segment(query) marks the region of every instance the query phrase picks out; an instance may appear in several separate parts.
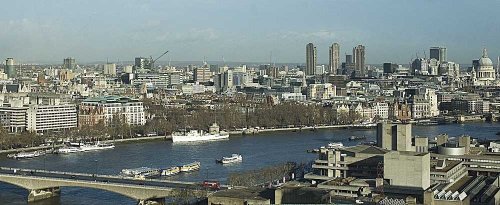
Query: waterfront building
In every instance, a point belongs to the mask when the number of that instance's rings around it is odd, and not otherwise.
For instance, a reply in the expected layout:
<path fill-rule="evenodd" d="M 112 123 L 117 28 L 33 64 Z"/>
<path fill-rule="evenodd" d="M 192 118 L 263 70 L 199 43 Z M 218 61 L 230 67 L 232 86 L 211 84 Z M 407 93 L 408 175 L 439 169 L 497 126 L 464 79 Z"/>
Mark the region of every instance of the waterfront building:
<path fill-rule="evenodd" d="M 398 151 L 414 151 L 414 148 L 412 146 L 412 135 L 411 124 L 395 124 L 384 122 L 382 122 L 377 124 L 377 146 L 384 149 Z"/>
<path fill-rule="evenodd" d="M 67 69 L 72 70 L 76 69 L 76 60 L 74 58 L 68 57 L 63 60 L 63 69 Z"/>
<path fill-rule="evenodd" d="M 340 45 L 337 43 L 333 43 L 329 48 L 329 68 L 328 73 L 336 75 L 338 71 L 340 64 Z"/>
<path fill-rule="evenodd" d="M 6 61 L 5 65 L 4 72 L 7 76 L 9 78 L 14 78 L 18 75 L 17 74 L 15 67 L 15 62 L 13 58 L 7 58 Z"/>
<path fill-rule="evenodd" d="M 0 109 L 0 122 L 3 127 L 10 132 L 21 132 L 26 130 L 26 113 L 28 108 L 23 105 L 29 104 L 29 98 L 21 96 L 17 98 L 7 99 L 4 100 Z"/>
<path fill-rule="evenodd" d="M 308 43 L 306 46 L 306 64 L 305 75 L 309 76 L 311 75 L 315 75 L 315 71 L 317 63 L 317 50 L 313 43 Z"/>
<path fill-rule="evenodd" d="M 103 122 L 107 125 L 112 122 L 113 118 L 116 116 L 120 117 L 124 122 L 130 125 L 144 125 L 146 121 L 145 118 L 143 103 L 139 100 L 126 97 L 110 96 L 102 96 L 104 97 L 89 98 L 83 101 L 79 106 L 78 125 L 81 126 L 89 125 L 90 126 Z"/>
<path fill-rule="evenodd" d="M 365 46 L 361 45 L 359 45 L 353 48 L 353 53 L 354 67 L 355 77 L 365 77 L 366 73 L 365 62 Z"/>
<path fill-rule="evenodd" d="M 404 151 L 405 152 L 393 151 L 384 154 L 383 175 L 384 179 L 389 181 L 390 186 L 395 187 L 406 187 L 415 188 L 423 194 L 423 191 L 430 187 L 430 170 L 430 153 L 423 153 Z"/>
<path fill-rule="evenodd" d="M 72 128 L 77 127 L 77 114 L 76 105 L 72 104 L 60 104 L 58 101 L 60 100 L 55 100 L 48 104 L 32 104 L 28 106 L 26 117 L 26 129 L 31 132 L 43 132 L 51 130 L 59 130 L 68 129 Z"/>

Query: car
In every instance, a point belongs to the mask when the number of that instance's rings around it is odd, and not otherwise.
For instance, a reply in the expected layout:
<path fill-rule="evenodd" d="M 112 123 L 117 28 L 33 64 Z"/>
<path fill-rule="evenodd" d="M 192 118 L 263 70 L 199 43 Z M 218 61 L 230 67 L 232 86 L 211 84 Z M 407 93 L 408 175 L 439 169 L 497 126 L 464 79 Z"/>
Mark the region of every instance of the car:
<path fill-rule="evenodd" d="M 202 187 L 215 190 L 219 190 L 220 188 L 220 183 L 217 181 L 203 181 L 202 186 Z"/>

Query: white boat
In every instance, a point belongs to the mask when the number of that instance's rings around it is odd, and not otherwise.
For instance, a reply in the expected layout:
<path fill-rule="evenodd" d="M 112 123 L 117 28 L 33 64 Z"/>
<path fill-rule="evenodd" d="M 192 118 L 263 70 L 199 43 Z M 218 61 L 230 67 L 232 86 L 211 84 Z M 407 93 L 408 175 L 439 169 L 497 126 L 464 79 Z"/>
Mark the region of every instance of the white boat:
<path fill-rule="evenodd" d="M 213 125 L 209 127 L 209 132 L 205 132 L 202 130 L 192 130 L 188 132 L 181 132 L 173 133 L 172 136 L 172 141 L 175 142 L 188 142 L 207 141 L 218 140 L 227 139 L 229 138 L 229 134 L 225 132 L 221 132 L 219 131 L 219 127 L 215 122 Z"/>
<path fill-rule="evenodd" d="M 62 148 L 57 149 L 57 151 L 56 152 L 60 154 L 72 153 L 81 152 L 81 150 L 79 148 L 75 147 L 66 147 Z"/>
<path fill-rule="evenodd" d="M 19 153 L 18 153 L 12 156 L 12 158 L 16 159 L 20 159 L 33 158 L 35 157 L 35 152 L 21 152 Z"/>
<path fill-rule="evenodd" d="M 132 176 L 136 177 L 141 175 L 145 177 L 148 176 L 160 175 L 160 169 L 144 167 L 138 167 L 140 168 L 126 169 L 122 169 L 121 174 L 124 175 L 128 176 Z"/>
<path fill-rule="evenodd" d="M 336 149 L 343 148 L 344 146 L 342 142 L 332 142 L 331 144 L 330 142 L 327 146 L 328 149 Z"/>
<path fill-rule="evenodd" d="M 224 157 L 221 159 L 217 160 L 217 162 L 224 164 L 234 163 L 238 162 L 242 162 L 242 156 L 238 154 L 233 154 L 229 157 Z"/>
<path fill-rule="evenodd" d="M 180 167 L 176 166 L 172 167 L 166 169 L 163 169 L 161 173 L 161 176 L 169 176 L 174 175 L 180 173 L 181 169 L 180 171 Z"/>
<path fill-rule="evenodd" d="M 180 171 L 182 172 L 186 172 L 198 170 L 200 169 L 201 163 L 199 162 L 192 162 L 194 163 L 187 164 L 180 167 Z"/>
<path fill-rule="evenodd" d="M 174 133 L 172 136 L 172 141 L 175 142 L 188 142 L 205 141 L 220 140 L 229 138 L 229 134 L 225 133 L 214 133 L 216 134 L 205 133 L 202 131 L 195 130 L 191 130 L 191 131 L 184 134 L 180 133 Z"/>
<path fill-rule="evenodd" d="M 112 144 L 111 144 L 96 142 L 98 143 L 93 144 L 89 144 L 81 145 L 79 149 L 82 151 L 92 151 L 96 150 L 113 149 L 115 146 Z"/>

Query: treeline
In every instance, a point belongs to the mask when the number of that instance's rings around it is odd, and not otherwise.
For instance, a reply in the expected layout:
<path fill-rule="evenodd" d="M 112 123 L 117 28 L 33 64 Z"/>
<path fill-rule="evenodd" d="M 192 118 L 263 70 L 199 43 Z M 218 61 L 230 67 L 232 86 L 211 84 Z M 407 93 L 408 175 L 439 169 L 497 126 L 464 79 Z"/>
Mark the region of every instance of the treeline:
<path fill-rule="evenodd" d="M 291 177 L 293 172 L 297 177 L 297 173 L 303 172 L 305 165 L 304 163 L 298 164 L 294 162 L 290 162 L 286 163 L 277 165 L 256 170 L 252 170 L 243 172 L 231 173 L 228 178 L 229 185 L 236 186 L 244 186 L 248 187 L 260 185 L 265 185 L 272 182 L 283 179 L 283 177 L 287 178 Z"/>
<path fill-rule="evenodd" d="M 160 107 L 153 108 L 149 111 L 156 116 L 146 124 L 145 129 L 169 133 L 173 131 L 185 129 L 202 129 L 206 130 L 212 123 L 216 122 L 223 130 L 232 130 L 250 127 L 277 127 L 300 126 L 330 125 L 341 124 L 349 124 L 361 119 L 360 115 L 347 112 L 336 114 L 333 108 L 320 105 L 309 105 L 294 103 L 283 103 L 274 106 L 262 105 L 258 107 L 250 106 L 244 106 L 236 104 L 228 104 L 215 108 L 209 108 L 201 106 L 187 109 L 181 108 L 169 108 L 167 109 Z"/>

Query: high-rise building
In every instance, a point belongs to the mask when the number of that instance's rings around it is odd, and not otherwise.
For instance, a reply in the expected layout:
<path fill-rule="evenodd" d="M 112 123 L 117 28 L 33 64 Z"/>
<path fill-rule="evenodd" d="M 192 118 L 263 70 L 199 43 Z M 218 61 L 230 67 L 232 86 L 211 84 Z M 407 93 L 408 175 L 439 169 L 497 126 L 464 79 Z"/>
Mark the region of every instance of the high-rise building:
<path fill-rule="evenodd" d="M 140 72 L 146 69 L 150 69 L 151 64 L 150 62 L 150 58 L 140 57 L 136 57 L 135 60 L 135 64 L 134 66 L 135 72 Z"/>
<path fill-rule="evenodd" d="M 194 77 L 194 81 L 202 83 L 208 82 L 211 80 L 212 74 L 210 71 L 210 68 L 204 66 L 204 67 L 195 68 L 193 74 L 194 74 L 193 79 Z"/>
<path fill-rule="evenodd" d="M 63 61 L 63 68 L 66 69 L 76 69 L 76 60 L 74 58 L 68 57 L 69 58 L 65 58 Z"/>
<path fill-rule="evenodd" d="M 8 78 L 15 78 L 17 73 L 16 72 L 15 67 L 15 63 L 13 58 L 7 58 L 6 60 L 6 64 L 4 70 L 5 74 L 7 74 Z"/>
<path fill-rule="evenodd" d="M 340 47 L 338 43 L 335 43 L 331 45 L 329 51 L 329 70 L 328 72 L 332 74 L 337 74 L 340 64 Z"/>
<path fill-rule="evenodd" d="M 446 62 L 447 60 L 447 48 L 443 47 L 431 47 L 430 50 L 430 56 L 431 60 L 433 58 L 439 61 L 440 62 Z"/>
<path fill-rule="evenodd" d="M 316 74 L 314 72 L 316 67 L 317 61 L 317 50 L 313 43 L 308 43 L 306 46 L 306 66 L 305 75 L 312 75 Z"/>
<path fill-rule="evenodd" d="M 359 45 L 353 48 L 354 71 L 356 77 L 364 77 L 366 72 L 365 71 L 365 46 L 361 45 Z"/>
<path fill-rule="evenodd" d="M 412 151 L 412 145 L 411 124 L 395 124 L 383 122 L 377 125 L 377 146 L 381 148 L 390 150 L 399 151 Z"/>
<path fill-rule="evenodd" d="M 105 65 L 104 63 L 103 69 L 104 75 L 116 76 L 116 64 L 112 63 L 106 63 Z"/>

